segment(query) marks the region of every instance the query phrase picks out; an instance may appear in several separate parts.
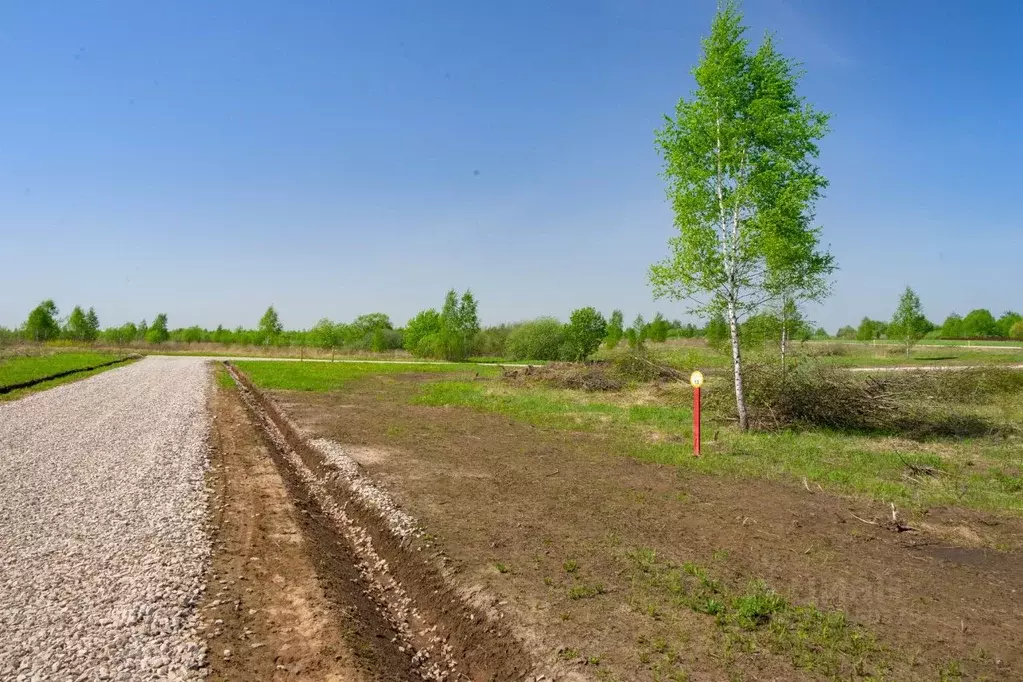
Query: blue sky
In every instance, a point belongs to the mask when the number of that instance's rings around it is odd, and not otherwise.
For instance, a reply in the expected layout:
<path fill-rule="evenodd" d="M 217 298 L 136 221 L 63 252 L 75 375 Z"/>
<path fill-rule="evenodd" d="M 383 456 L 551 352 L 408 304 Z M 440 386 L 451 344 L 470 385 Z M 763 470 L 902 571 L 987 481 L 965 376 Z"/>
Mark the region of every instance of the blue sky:
<path fill-rule="evenodd" d="M 274 303 L 289 328 L 381 310 L 400 324 L 421 308 L 439 305 L 447 288 L 473 288 L 486 323 L 568 312 L 583 305 L 684 318 L 683 304 L 653 300 L 645 277 L 648 265 L 664 257 L 672 228 L 652 132 L 693 84 L 689 75 L 713 12 L 714 0 L 515 2 L 23 2 L 0 4 L 0 325 L 16 326 L 39 300 L 53 297 L 65 313 L 75 304 L 94 305 L 104 326 L 169 313 L 171 326 L 254 325 L 267 304 Z M 782 52 L 805 63 L 804 95 L 835 116 L 819 162 L 832 183 L 817 218 L 840 266 L 834 296 L 810 315 L 831 330 L 867 315 L 888 319 L 905 284 L 917 288 L 929 316 L 940 322 L 949 311 L 1023 309 L 1023 231 L 1017 205 L 1023 100 L 1018 71 L 1023 62 L 1023 4 L 1017 2 L 748 0 L 744 7 L 753 38 L 775 30 Z"/>

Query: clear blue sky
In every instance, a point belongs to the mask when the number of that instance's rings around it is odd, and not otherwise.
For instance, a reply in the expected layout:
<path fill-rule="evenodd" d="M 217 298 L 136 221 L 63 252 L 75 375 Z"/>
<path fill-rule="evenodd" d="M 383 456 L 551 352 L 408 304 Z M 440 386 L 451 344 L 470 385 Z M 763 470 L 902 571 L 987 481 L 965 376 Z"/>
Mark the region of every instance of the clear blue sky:
<path fill-rule="evenodd" d="M 671 229 L 652 132 L 692 84 L 689 74 L 714 10 L 714 1 L 453 2 L 37 2 L 26 0 L 0 4 L 0 325 L 17 326 L 37 301 L 54 297 L 64 314 L 75 304 L 94 305 L 104 326 L 169 313 L 171 326 L 253 325 L 272 302 L 288 327 L 306 327 L 323 315 L 339 320 L 379 309 L 401 324 L 419 309 L 440 304 L 446 288 L 473 288 L 486 323 L 550 314 L 562 317 L 581 305 L 684 318 L 682 304 L 653 300 L 645 278 L 648 265 L 664 256 Z M 804 95 L 835 116 L 819 162 L 832 184 L 817 216 L 841 268 L 833 298 L 810 314 L 830 330 L 866 315 L 887 319 L 904 285 L 914 285 L 933 319 L 978 307 L 1023 309 L 1023 232 L 1018 205 L 1022 121 L 1023 2 L 746 0 L 746 18 L 754 37 L 773 29 L 784 53 L 805 63 Z"/>

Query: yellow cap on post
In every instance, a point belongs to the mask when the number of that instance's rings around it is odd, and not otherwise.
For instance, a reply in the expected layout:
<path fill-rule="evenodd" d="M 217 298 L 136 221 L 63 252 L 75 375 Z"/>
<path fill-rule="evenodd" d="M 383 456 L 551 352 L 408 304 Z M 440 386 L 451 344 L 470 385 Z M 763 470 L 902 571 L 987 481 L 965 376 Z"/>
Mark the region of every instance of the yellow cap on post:
<path fill-rule="evenodd" d="M 690 382 L 692 386 L 697 388 L 703 385 L 704 379 L 703 373 L 697 370 L 692 373 L 690 378 Z"/>

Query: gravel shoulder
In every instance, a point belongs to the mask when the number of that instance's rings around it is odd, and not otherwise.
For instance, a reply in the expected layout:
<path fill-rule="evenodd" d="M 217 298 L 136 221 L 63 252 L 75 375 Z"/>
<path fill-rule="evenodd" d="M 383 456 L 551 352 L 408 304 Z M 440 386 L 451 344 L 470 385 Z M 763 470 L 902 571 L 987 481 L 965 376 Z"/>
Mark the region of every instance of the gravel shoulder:
<path fill-rule="evenodd" d="M 202 358 L 151 358 L 0 406 L 0 598 L 0 680 L 202 679 L 206 649 L 197 634 L 197 605 L 211 548 L 205 531 L 209 369 Z"/>

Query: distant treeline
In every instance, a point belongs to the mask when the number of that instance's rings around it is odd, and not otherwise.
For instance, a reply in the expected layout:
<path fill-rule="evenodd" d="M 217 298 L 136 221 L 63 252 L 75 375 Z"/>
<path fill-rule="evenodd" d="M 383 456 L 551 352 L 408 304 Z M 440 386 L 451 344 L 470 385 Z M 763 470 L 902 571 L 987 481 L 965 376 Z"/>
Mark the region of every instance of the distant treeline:
<path fill-rule="evenodd" d="M 1023 340 L 1023 315 L 1013 311 L 1007 311 L 997 318 L 987 309 L 974 309 L 963 318 L 953 311 L 940 326 L 926 320 L 923 321 L 923 338 L 955 340 L 991 340 L 1006 339 Z M 837 338 L 864 341 L 883 340 L 892 338 L 890 322 L 871 319 L 865 316 L 857 327 L 845 326 L 837 331 Z"/>
<path fill-rule="evenodd" d="M 458 360 L 473 356 L 544 360 L 574 360 L 588 358 L 601 344 L 641 346 L 645 341 L 703 337 L 707 327 L 667 320 L 659 312 L 649 323 L 640 315 L 626 328 L 622 311 L 614 310 L 607 319 L 592 306 L 573 311 L 567 324 L 551 317 L 484 327 L 479 324 L 477 300 L 469 290 L 460 295 L 450 290 L 440 308 L 421 311 L 403 327 L 396 327 L 388 315 L 379 312 L 362 315 L 347 323 L 324 318 L 306 330 L 284 330 L 276 310 L 271 305 L 254 328 L 205 328 L 198 326 L 170 328 L 166 313 L 158 313 L 151 321 L 132 322 L 102 329 L 94 309 L 77 307 L 64 319 L 53 300 L 46 300 L 31 311 L 23 324 L 15 330 L 0 327 L 0 343 L 65 341 L 123 346 L 154 345 L 167 343 L 320 348 L 324 350 L 381 352 L 402 349 L 418 357 Z"/>
<path fill-rule="evenodd" d="M 646 341 L 660 342 L 672 339 L 704 338 L 712 345 L 724 344 L 730 336 L 724 317 L 718 314 L 702 326 L 669 319 L 658 313 L 648 322 L 640 314 L 627 327 L 622 311 L 616 309 L 606 318 L 592 306 L 573 311 L 567 324 L 551 316 L 484 327 L 479 324 L 477 300 L 469 290 L 460 295 L 449 290 L 440 309 L 422 310 L 403 327 L 396 327 L 388 315 L 379 312 L 362 315 L 347 323 L 324 318 L 307 330 L 285 330 L 274 307 L 270 306 L 254 328 L 208 329 L 197 326 L 170 329 L 166 313 L 158 313 L 150 323 L 145 320 L 102 329 L 95 309 L 77 306 L 63 319 L 54 301 L 46 299 L 31 311 L 23 324 L 15 330 L 0 327 L 0 343 L 65 341 L 120 346 L 154 345 L 166 343 L 243 346 L 305 347 L 345 352 L 405 350 L 418 357 L 457 360 L 481 356 L 498 358 L 544 360 L 580 360 L 591 356 L 601 345 L 612 348 L 622 344 L 639 349 Z M 921 331 L 927 338 L 954 339 L 1023 339 L 1023 316 L 1011 311 L 996 319 L 987 309 L 977 309 L 962 318 L 953 312 L 940 327 L 923 319 Z M 813 326 L 794 308 L 786 311 L 774 311 L 753 316 L 742 323 L 740 333 L 746 343 L 771 343 L 783 337 L 796 341 L 833 338 L 822 328 Z M 849 325 L 838 330 L 836 338 L 868 341 L 900 338 L 891 323 L 864 318 L 857 329 Z"/>

